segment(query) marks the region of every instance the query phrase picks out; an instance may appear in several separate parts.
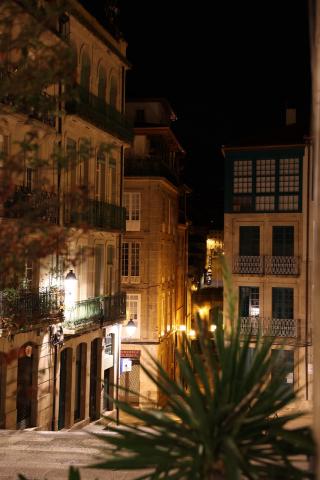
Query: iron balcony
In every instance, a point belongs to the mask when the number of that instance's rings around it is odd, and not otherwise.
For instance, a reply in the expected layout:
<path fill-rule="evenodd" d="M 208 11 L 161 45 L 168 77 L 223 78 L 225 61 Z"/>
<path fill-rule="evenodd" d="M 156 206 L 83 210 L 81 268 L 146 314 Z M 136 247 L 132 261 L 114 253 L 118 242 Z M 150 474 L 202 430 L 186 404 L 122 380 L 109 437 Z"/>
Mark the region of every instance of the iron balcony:
<path fill-rule="evenodd" d="M 55 289 L 47 288 L 39 290 L 19 289 L 14 289 L 10 288 L 0 292 L 0 336 L 7 332 L 29 330 L 31 326 L 48 322 L 55 323 L 62 320 L 61 299 L 60 292 Z"/>
<path fill-rule="evenodd" d="M 93 124 L 99 128 L 110 133 L 127 142 L 131 143 L 133 139 L 133 128 L 132 124 L 125 116 L 103 100 L 79 85 L 78 85 L 68 92 L 71 98 L 71 99 L 66 102 L 66 110 L 68 114 L 76 114 L 85 120 Z"/>
<path fill-rule="evenodd" d="M 114 295 L 95 297 L 76 302 L 75 306 L 69 311 L 65 311 L 64 316 L 63 329 L 65 334 L 70 335 L 75 334 L 79 331 L 90 328 L 115 323 L 125 318 L 126 312 L 126 296 L 125 291 Z"/>
<path fill-rule="evenodd" d="M 125 231 L 125 226 L 126 218 L 125 208 L 104 202 L 90 199 L 81 199 L 81 203 L 77 202 L 71 200 L 65 200 L 64 205 L 64 223 L 67 225 L 82 225 L 104 230 L 108 231 L 112 230 Z"/>
<path fill-rule="evenodd" d="M 299 265 L 300 261 L 299 257 L 293 256 L 249 256 L 233 256 L 233 264 L 232 273 L 236 274 L 253 275 L 268 275 L 291 276 L 299 276 Z"/>
<path fill-rule="evenodd" d="M 242 335 L 263 336 L 277 337 L 286 338 L 296 338 L 296 339 L 300 337 L 300 321 L 293 319 L 265 318 L 257 316 L 251 316 L 247 317 L 240 317 L 240 332 Z"/>

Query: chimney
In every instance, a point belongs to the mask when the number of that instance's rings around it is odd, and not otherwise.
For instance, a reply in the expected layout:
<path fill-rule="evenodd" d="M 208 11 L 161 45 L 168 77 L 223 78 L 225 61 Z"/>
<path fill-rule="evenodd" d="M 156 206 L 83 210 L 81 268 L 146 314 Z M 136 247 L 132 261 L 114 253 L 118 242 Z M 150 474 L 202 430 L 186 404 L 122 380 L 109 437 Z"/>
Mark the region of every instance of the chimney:
<path fill-rule="evenodd" d="M 296 109 L 294 108 L 286 108 L 286 126 L 288 126 L 296 124 Z"/>

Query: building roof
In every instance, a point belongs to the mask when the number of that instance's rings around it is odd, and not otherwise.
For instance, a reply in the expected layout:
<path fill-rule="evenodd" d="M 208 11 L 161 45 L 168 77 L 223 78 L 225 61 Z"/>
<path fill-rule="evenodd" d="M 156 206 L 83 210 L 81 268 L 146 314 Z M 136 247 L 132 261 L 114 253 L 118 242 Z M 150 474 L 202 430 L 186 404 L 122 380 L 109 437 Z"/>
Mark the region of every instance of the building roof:
<path fill-rule="evenodd" d="M 177 116 L 173 109 L 172 108 L 169 102 L 166 98 L 160 97 L 140 97 L 138 98 L 131 98 L 126 101 L 126 103 L 138 103 L 136 104 L 145 103 L 160 103 L 166 111 L 171 120 L 172 121 L 173 121 L 177 120 Z"/>

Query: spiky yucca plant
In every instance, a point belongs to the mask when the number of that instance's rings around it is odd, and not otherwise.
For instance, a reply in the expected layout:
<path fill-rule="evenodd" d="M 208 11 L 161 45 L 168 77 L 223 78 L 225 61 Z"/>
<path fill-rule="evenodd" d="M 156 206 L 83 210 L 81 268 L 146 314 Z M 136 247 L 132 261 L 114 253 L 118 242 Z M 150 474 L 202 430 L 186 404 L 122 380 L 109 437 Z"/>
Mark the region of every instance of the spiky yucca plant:
<path fill-rule="evenodd" d="M 118 406 L 142 424 L 137 426 L 128 425 L 112 428 L 118 434 L 104 437 L 107 443 L 107 459 L 95 467 L 120 470 L 135 470 L 148 469 L 142 474 L 137 474 L 137 479 L 153 480 L 158 479 L 196 480 L 227 479 L 292 479 L 313 478 L 313 473 L 307 470 L 307 458 L 314 454 L 314 444 L 310 429 L 306 427 L 286 428 L 289 422 L 300 417 L 301 412 L 276 414 L 294 400 L 296 395 L 283 384 L 283 371 L 271 377 L 271 339 L 255 338 L 253 357 L 251 353 L 252 338 L 248 337 L 244 339 L 240 336 L 240 326 L 238 321 L 226 334 L 220 322 L 213 338 L 205 325 L 198 318 L 199 346 L 196 352 L 186 337 L 176 355 L 182 382 L 172 380 L 157 360 L 152 359 L 153 369 L 140 366 L 167 399 L 166 409 L 152 409 L 140 410 L 120 400 Z M 229 313 L 233 319 L 235 300 L 227 278 Z"/>

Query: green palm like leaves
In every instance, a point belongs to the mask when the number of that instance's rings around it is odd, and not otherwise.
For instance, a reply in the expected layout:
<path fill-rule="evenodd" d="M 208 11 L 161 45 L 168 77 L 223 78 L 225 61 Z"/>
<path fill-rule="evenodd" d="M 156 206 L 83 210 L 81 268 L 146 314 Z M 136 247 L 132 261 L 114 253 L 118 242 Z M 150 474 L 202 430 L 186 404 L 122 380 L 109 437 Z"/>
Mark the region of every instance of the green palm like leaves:
<path fill-rule="evenodd" d="M 314 444 L 310 429 L 305 427 L 286 429 L 288 422 L 297 419 L 302 413 L 275 414 L 294 400 L 295 395 L 283 382 L 283 375 L 271 376 L 271 340 L 258 338 L 254 345 L 254 351 L 252 356 L 252 338 L 240 338 L 240 327 L 238 323 L 226 335 L 221 321 L 213 337 L 202 322 L 198 319 L 199 340 L 197 350 L 184 336 L 181 348 L 176 353 L 182 383 L 171 379 L 158 361 L 151 358 L 154 369 L 142 367 L 145 373 L 167 398 L 167 407 L 162 410 L 139 410 L 123 402 L 117 402 L 120 408 L 142 423 L 138 426 L 123 425 L 113 429 L 118 433 L 104 439 L 109 443 L 106 461 L 95 467 L 124 470 L 146 469 L 137 479 L 185 479 L 200 480 L 224 478 L 229 479 L 292 479 L 313 478 L 313 474 L 307 471 L 307 458 L 314 454 Z M 229 294 L 229 301 L 234 302 Z M 229 305 L 231 312 L 234 305 Z"/>

